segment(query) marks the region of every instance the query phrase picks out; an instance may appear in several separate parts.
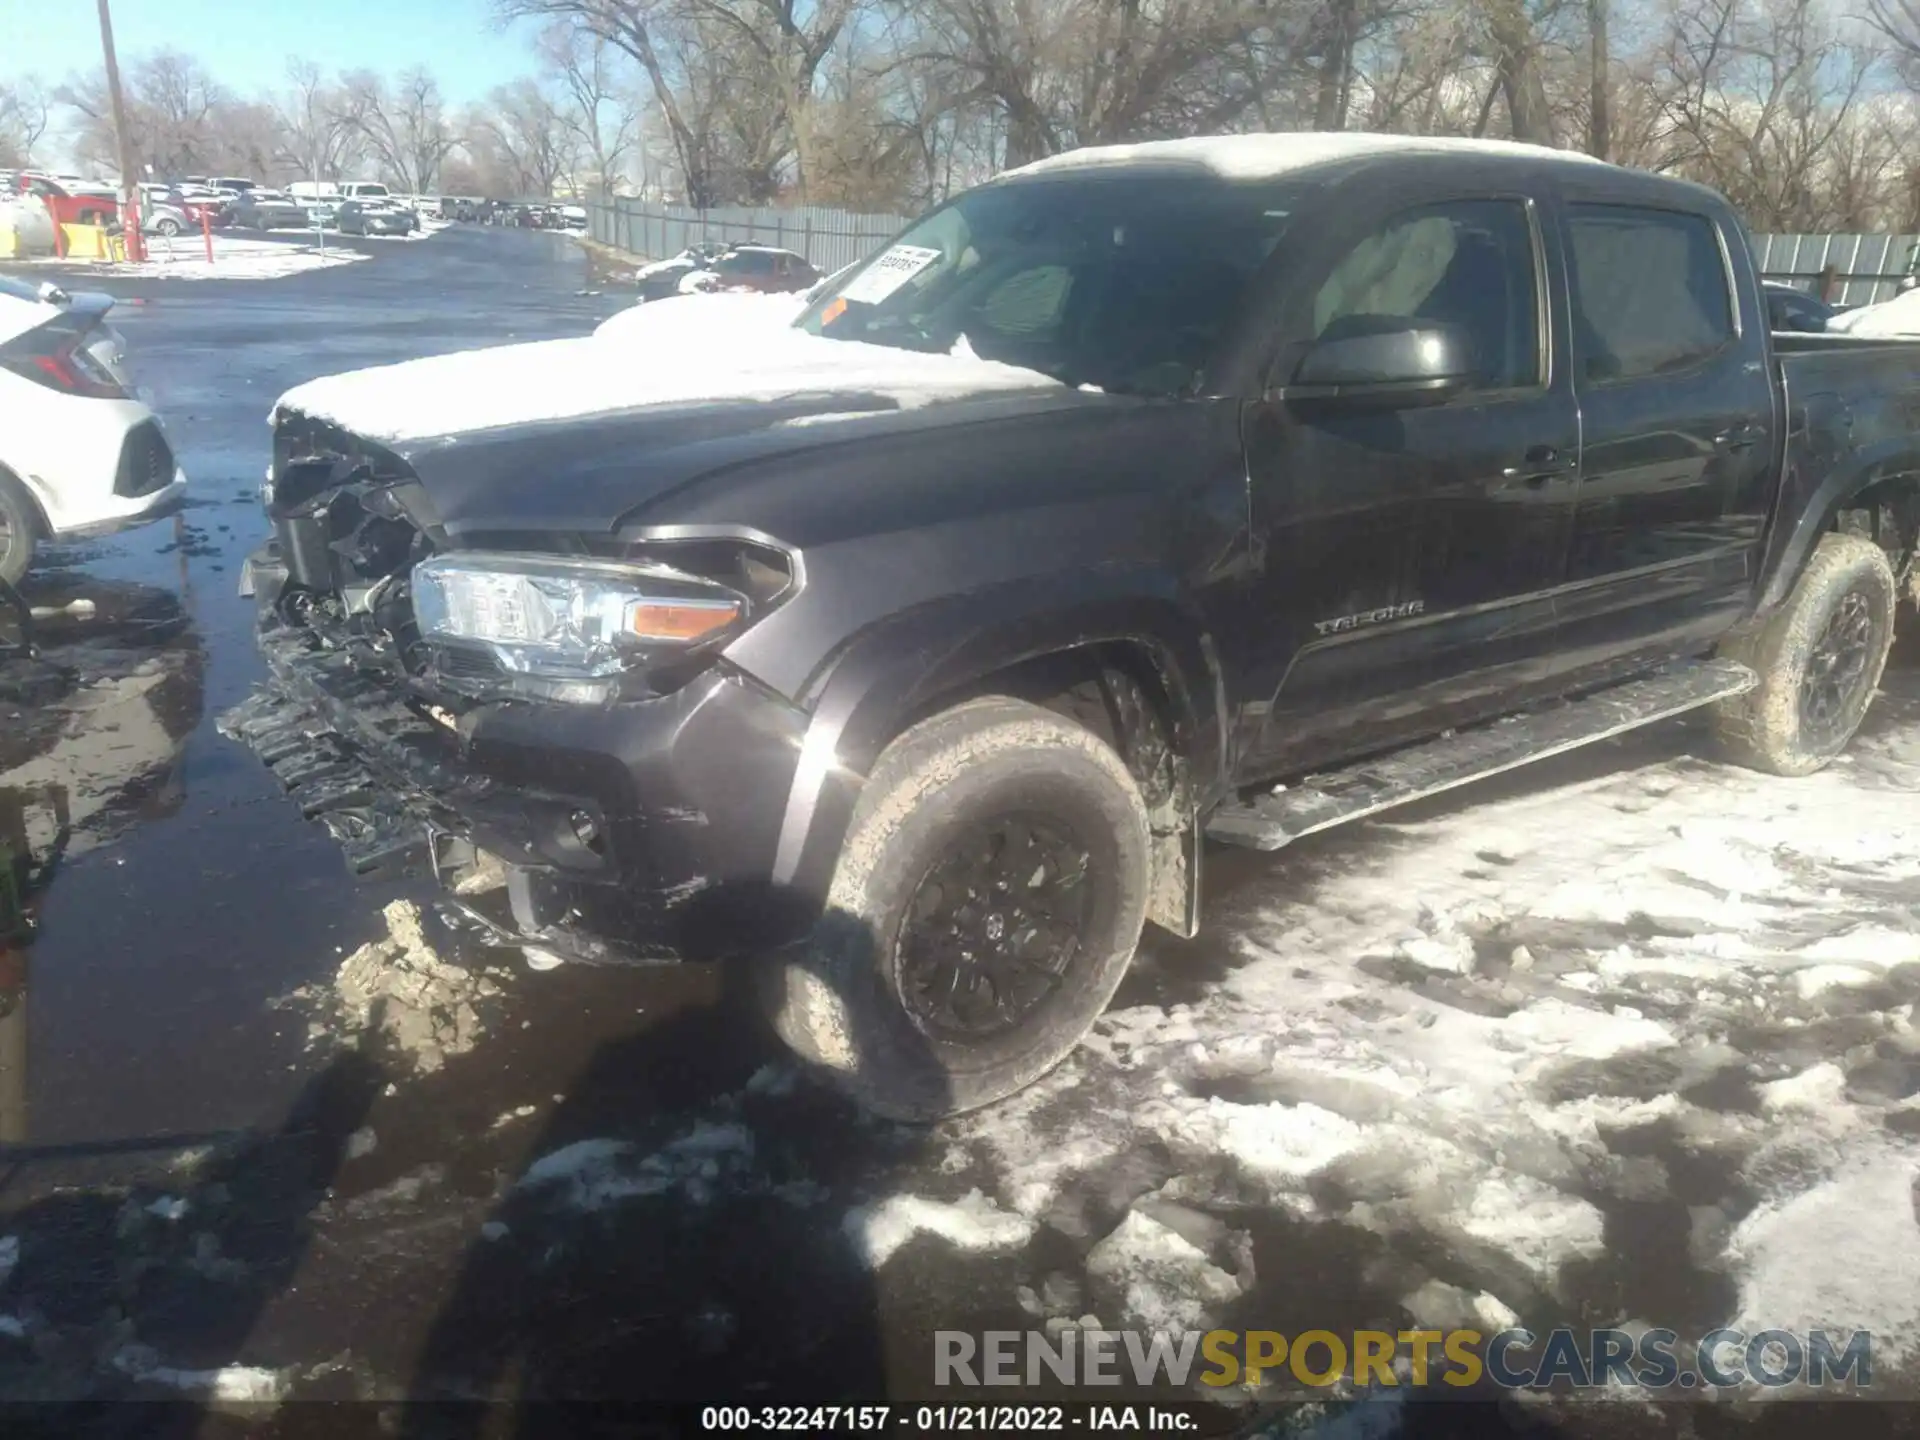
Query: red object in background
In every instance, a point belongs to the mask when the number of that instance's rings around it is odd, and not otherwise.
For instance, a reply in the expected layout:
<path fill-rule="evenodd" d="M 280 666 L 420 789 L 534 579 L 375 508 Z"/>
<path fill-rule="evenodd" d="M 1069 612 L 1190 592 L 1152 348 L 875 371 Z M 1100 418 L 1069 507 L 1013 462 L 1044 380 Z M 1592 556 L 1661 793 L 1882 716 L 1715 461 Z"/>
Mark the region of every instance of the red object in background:
<path fill-rule="evenodd" d="M 207 260 L 209 264 L 214 263 L 214 252 L 212 242 L 212 208 L 204 205 L 199 208 L 199 216 L 202 226 Z"/>
<path fill-rule="evenodd" d="M 127 222 L 123 227 L 123 235 L 126 248 L 126 258 L 132 261 L 143 261 L 146 257 L 146 249 L 140 224 L 139 193 L 137 189 L 126 191 Z"/>
<path fill-rule="evenodd" d="M 66 224 L 107 225 L 119 218 L 119 203 L 112 198 L 95 195 L 44 194 L 41 198 L 48 209 L 56 227 Z"/>

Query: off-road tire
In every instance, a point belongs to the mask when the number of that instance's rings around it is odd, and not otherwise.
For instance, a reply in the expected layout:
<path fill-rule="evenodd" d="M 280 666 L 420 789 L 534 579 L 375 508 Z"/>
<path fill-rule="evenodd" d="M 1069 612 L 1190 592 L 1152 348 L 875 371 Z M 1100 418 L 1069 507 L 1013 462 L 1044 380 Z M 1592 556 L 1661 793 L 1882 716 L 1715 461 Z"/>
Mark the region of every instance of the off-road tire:
<path fill-rule="evenodd" d="M 891 1118 L 925 1123 L 993 1103 L 1033 1083 L 1072 1051 L 1112 998 L 1134 953 L 1146 913 L 1150 874 L 1150 839 L 1145 804 L 1123 760 L 1103 740 L 1058 715 L 1022 701 L 996 696 L 968 701 L 917 724 L 892 742 L 877 761 L 854 810 L 823 915 L 808 942 L 764 970 L 762 997 L 776 1031 L 799 1056 L 872 1111 Z M 909 904 L 955 837 L 1011 807 L 1064 822 L 1087 851 L 1088 911 L 1065 977 L 1010 1033 L 964 1044 L 932 1033 L 908 1010 L 898 972 L 897 944 Z"/>
<path fill-rule="evenodd" d="M 32 562 L 38 538 L 38 520 L 34 508 L 11 476 L 0 471 L 0 579 L 16 586 L 26 574 Z"/>
<path fill-rule="evenodd" d="M 1879 682 L 1892 638 L 1896 606 L 1896 581 L 1887 556 L 1877 544 L 1861 536 L 1835 533 L 1824 536 L 1791 595 L 1762 625 L 1721 647 L 1721 655 L 1749 665 L 1760 678 L 1754 691 L 1716 703 L 1713 724 L 1723 750 L 1737 763 L 1782 776 L 1803 776 L 1823 768 L 1839 754 L 1857 731 Z M 1825 629 L 1850 595 L 1863 598 L 1869 630 L 1864 666 L 1849 691 L 1839 724 L 1822 737 L 1806 734 L 1800 699 L 1802 683 Z"/>

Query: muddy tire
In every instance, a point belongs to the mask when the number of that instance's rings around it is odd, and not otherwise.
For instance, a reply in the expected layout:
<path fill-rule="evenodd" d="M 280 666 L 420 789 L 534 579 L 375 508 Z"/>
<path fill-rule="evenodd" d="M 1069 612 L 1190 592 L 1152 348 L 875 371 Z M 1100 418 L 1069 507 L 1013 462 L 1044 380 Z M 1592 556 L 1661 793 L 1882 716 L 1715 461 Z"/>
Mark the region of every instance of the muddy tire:
<path fill-rule="evenodd" d="M 17 585 L 31 565 L 38 537 L 36 512 L 11 476 L 0 471 L 0 580 Z"/>
<path fill-rule="evenodd" d="M 986 697 L 944 711 L 901 734 L 880 756 L 856 806 L 823 914 L 809 942 L 766 973 L 764 996 L 775 1029 L 796 1053 L 875 1113 L 923 1123 L 990 1104 L 1032 1083 L 1070 1053 L 1107 1005 L 1135 950 L 1147 907 L 1150 857 L 1146 806 L 1122 759 L 1098 737 L 1053 713 L 1006 697 Z"/>
<path fill-rule="evenodd" d="M 1885 552 L 1865 537 L 1835 533 L 1824 536 L 1789 599 L 1757 629 L 1722 647 L 1722 655 L 1749 665 L 1760 677 L 1753 692 L 1718 703 L 1712 717 L 1722 748 L 1735 762 L 1784 777 L 1811 774 L 1834 760 L 1856 733 L 1881 677 L 1891 640 L 1896 606 L 1896 583 Z"/>

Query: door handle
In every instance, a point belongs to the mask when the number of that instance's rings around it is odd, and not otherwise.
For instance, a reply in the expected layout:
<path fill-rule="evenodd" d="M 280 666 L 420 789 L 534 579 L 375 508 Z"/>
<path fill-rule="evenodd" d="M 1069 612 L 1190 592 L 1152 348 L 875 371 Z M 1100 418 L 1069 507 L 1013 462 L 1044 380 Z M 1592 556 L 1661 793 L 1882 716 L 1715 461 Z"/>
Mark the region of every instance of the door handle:
<path fill-rule="evenodd" d="M 1751 422 L 1746 422 L 1718 433 L 1714 438 L 1716 448 L 1735 452 L 1751 448 L 1760 442 L 1766 433 L 1764 426 Z"/>
<path fill-rule="evenodd" d="M 1501 471 L 1502 489 L 1524 488 L 1535 489 L 1543 488 L 1555 478 L 1574 474 L 1578 467 L 1578 452 L 1568 452 L 1552 446 L 1534 446 L 1524 453 L 1520 464 L 1508 466 Z"/>

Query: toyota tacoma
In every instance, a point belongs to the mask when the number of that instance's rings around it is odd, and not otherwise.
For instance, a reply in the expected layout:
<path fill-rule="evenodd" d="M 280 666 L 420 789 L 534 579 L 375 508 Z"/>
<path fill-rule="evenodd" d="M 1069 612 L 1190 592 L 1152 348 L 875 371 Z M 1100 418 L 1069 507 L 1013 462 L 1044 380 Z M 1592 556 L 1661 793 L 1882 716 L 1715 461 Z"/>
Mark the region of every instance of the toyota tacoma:
<path fill-rule="evenodd" d="M 225 720 L 365 870 L 422 860 L 459 914 L 536 962 L 752 958 L 778 1031 L 799 1054 L 883 1114 L 927 1120 L 1006 1097 L 1067 1055 L 1113 996 L 1147 922 L 1190 936 L 1199 920 L 1203 840 L 1262 849 L 1663 717 L 1706 707 L 1730 759 L 1784 776 L 1817 770 L 1847 745 L 1877 687 L 1920 528 L 1920 347 L 1770 330 L 1746 230 L 1721 196 L 1693 185 L 1530 146 L 1353 135 L 1252 135 L 1082 150 L 1030 165 L 951 199 L 805 301 L 693 296 L 645 308 L 663 328 L 477 351 L 313 381 L 275 407 L 269 542 L 247 566 L 270 679 Z M 785 303 L 792 321 L 746 323 L 743 306 Z"/>

